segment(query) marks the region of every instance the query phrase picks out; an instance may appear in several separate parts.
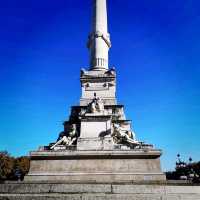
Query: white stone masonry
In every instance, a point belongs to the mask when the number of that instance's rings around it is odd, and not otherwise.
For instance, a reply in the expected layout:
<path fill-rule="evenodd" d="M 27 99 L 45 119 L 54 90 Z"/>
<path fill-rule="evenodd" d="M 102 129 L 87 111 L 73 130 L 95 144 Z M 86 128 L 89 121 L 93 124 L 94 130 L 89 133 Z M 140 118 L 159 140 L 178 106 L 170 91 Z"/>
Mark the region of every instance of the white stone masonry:
<path fill-rule="evenodd" d="M 108 68 L 108 53 L 110 46 L 111 48 L 110 36 L 107 29 L 107 9 L 106 0 L 93 0 L 93 12 L 92 27 L 92 31 L 89 37 L 88 46 L 90 50 L 90 69 L 93 70 L 107 70 Z"/>

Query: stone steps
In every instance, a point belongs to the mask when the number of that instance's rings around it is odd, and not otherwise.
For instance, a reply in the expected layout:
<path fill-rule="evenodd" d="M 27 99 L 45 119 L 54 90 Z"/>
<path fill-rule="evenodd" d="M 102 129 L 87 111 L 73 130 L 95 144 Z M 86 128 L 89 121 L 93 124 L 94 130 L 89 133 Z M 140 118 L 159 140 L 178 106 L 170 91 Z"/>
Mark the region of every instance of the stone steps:
<path fill-rule="evenodd" d="M 24 195 L 0 195 L 0 200 L 48 200 L 46 199 L 51 200 L 199 200 L 200 195 L 167 195 L 153 194 L 155 195 L 149 194 L 139 194 L 132 196 L 134 195 L 128 194 L 54 194 L 40 195 L 42 194 L 36 195 L 31 195 L 25 194 L 27 195 L 22 194 Z"/>
<path fill-rule="evenodd" d="M 108 200 L 157 200 L 200 200 L 200 186 L 182 185 L 172 185 L 150 184 L 90 184 L 86 184 L 46 183 L 12 183 L 0 184 L 0 200 L 49 200 L 53 199 L 62 200 L 99 200 L 103 199 Z"/>

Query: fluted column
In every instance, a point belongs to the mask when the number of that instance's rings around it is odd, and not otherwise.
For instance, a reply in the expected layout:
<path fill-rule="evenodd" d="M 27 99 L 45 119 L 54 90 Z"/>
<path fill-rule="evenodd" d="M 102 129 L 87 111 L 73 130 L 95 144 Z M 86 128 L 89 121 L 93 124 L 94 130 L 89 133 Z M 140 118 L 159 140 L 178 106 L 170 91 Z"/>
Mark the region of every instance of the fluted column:
<path fill-rule="evenodd" d="M 92 31 L 89 37 L 88 46 L 88 47 L 90 51 L 90 69 L 93 70 L 107 70 L 108 68 L 108 53 L 110 46 L 111 48 L 110 36 L 107 29 L 107 4 L 106 0 L 93 0 L 93 12 L 92 27 Z"/>

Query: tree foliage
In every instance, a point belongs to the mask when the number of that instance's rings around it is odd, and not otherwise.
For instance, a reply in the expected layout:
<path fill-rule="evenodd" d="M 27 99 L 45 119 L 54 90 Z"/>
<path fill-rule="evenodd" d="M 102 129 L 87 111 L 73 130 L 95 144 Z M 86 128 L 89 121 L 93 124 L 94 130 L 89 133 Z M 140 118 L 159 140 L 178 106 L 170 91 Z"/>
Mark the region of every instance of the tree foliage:
<path fill-rule="evenodd" d="M 29 170 L 30 164 L 29 158 L 24 156 L 22 157 L 15 158 L 9 155 L 10 154 L 6 151 L 0 151 L 0 180 L 15 180 L 20 178 L 21 180 L 27 174 Z"/>
<path fill-rule="evenodd" d="M 10 157 L 10 156 L 7 151 L 1 151 L 0 154 L 0 179 L 3 180 L 8 178 L 12 175 L 14 167 L 14 158 Z"/>
<path fill-rule="evenodd" d="M 15 171 L 18 170 L 20 171 L 22 177 L 23 177 L 28 173 L 30 166 L 30 161 L 28 157 L 23 156 L 23 157 L 16 158 L 15 161 Z"/>

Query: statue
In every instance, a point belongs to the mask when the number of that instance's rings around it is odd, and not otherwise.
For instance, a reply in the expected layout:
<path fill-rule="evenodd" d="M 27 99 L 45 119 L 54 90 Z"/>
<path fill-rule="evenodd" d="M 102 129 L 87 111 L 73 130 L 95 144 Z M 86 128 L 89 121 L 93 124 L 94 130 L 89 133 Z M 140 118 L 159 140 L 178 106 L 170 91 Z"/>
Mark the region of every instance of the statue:
<path fill-rule="evenodd" d="M 58 141 L 49 149 L 55 149 L 55 147 L 61 144 L 65 145 L 66 146 L 71 146 L 76 142 L 77 138 L 76 124 L 72 124 L 71 127 L 71 128 L 67 134 L 65 134 L 62 132 L 59 136 Z"/>
<path fill-rule="evenodd" d="M 90 112 L 92 113 L 96 113 L 97 112 L 96 105 L 96 99 L 93 99 L 93 100 L 90 105 Z"/>
<path fill-rule="evenodd" d="M 89 112 L 92 113 L 103 113 L 104 111 L 104 104 L 101 98 L 98 97 L 98 98 L 95 97 L 89 105 Z"/>
<path fill-rule="evenodd" d="M 104 110 L 104 104 L 101 98 L 97 98 L 96 103 L 97 111 L 102 113 Z"/>
<path fill-rule="evenodd" d="M 127 143 L 131 146 L 135 146 L 140 145 L 140 142 L 137 141 L 135 137 L 135 133 L 124 128 L 123 128 L 117 124 L 114 124 L 113 129 L 114 127 L 113 132 L 111 136 L 112 136 L 115 143 L 120 144 Z"/>

